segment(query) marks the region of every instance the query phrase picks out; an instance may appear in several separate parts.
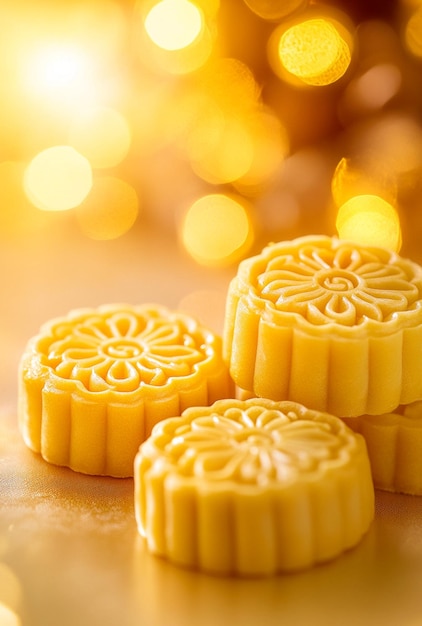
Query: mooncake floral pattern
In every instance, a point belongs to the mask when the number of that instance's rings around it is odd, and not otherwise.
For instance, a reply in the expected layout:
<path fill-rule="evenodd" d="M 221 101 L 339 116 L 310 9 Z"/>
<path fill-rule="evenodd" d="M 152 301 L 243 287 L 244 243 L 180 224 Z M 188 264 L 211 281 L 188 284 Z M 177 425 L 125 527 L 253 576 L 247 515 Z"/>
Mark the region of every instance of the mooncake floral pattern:
<path fill-rule="evenodd" d="M 235 401 L 217 401 L 213 407 L 201 409 L 188 409 L 182 418 L 171 419 L 159 424 L 153 435 L 154 442 L 183 476 L 194 476 L 202 480 L 220 481 L 229 480 L 262 486 L 272 482 L 284 482 L 295 479 L 298 474 L 316 472 L 321 465 L 338 462 L 339 458 L 347 459 L 347 448 L 352 449 L 355 441 L 339 419 L 310 410 L 291 402 L 275 404 L 261 399 L 247 401 L 237 406 Z"/>
<path fill-rule="evenodd" d="M 108 389 L 119 392 L 130 392 L 145 384 L 156 387 L 165 385 L 170 378 L 190 376 L 199 364 L 208 360 L 209 356 L 204 335 L 183 317 L 155 307 L 151 310 L 144 308 L 129 310 L 107 310 L 80 315 L 67 321 L 63 320 L 52 326 L 39 347 L 42 351 L 44 363 L 59 377 L 79 381 L 90 391 L 100 391 Z"/>
<path fill-rule="evenodd" d="M 277 256 L 272 256 L 270 245 L 265 267 L 261 267 L 262 256 L 258 263 L 256 285 L 257 293 L 279 311 L 296 313 L 314 324 L 335 323 L 346 326 L 358 325 L 369 319 L 381 322 L 387 321 L 398 312 L 406 311 L 422 304 L 422 277 L 420 273 L 415 274 L 415 265 L 386 250 L 374 248 L 354 247 L 348 243 L 333 239 L 328 247 L 328 239 L 308 241 L 301 238 L 298 247 L 278 248 Z"/>

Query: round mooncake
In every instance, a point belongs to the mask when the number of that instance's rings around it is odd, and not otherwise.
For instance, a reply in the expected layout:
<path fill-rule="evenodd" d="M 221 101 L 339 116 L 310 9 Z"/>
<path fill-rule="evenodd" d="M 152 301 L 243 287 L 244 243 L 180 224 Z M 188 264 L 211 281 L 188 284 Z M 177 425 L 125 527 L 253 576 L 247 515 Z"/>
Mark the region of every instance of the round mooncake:
<path fill-rule="evenodd" d="M 20 363 L 19 380 L 19 422 L 26 444 L 50 463 L 69 467 L 83 473 L 124 477 L 133 476 L 133 461 L 140 444 L 148 437 L 154 424 L 159 420 L 179 413 L 189 406 L 207 404 L 232 395 L 232 383 L 222 357 L 221 339 L 188 316 L 154 305 L 107 305 L 94 309 L 81 309 L 70 312 L 67 317 L 55 319 L 45 324 L 37 335 L 29 341 Z"/>
<path fill-rule="evenodd" d="M 361 246 L 326 236 L 307 236 L 291 241 L 269 245 L 258 255 L 242 261 L 236 276 L 229 286 L 223 342 L 223 352 L 233 378 L 238 387 L 254 395 L 279 400 L 288 399 L 302 403 L 309 407 L 343 417 L 386 413 L 400 404 L 407 404 L 422 399 L 422 268 L 413 262 L 385 249 Z"/>
<path fill-rule="evenodd" d="M 262 576 L 302 569 L 331 559 L 357 544 L 370 526 L 374 515 L 374 492 L 369 462 L 364 439 L 350 429 L 338 418 L 288 401 L 280 402 L 257 398 L 246 400 L 219 400 L 209 407 L 190 407 L 181 416 L 164 420 L 155 426 L 150 437 L 141 446 L 135 460 L 135 511 L 139 532 L 146 539 L 148 550 L 179 565 L 222 575 Z"/>
<path fill-rule="evenodd" d="M 377 416 L 367 415 L 351 418 L 343 418 L 347 425 L 365 438 L 372 470 L 374 484 L 376 488 L 387 491 L 422 496 L 422 401 L 399 407 L 393 412 Z"/>

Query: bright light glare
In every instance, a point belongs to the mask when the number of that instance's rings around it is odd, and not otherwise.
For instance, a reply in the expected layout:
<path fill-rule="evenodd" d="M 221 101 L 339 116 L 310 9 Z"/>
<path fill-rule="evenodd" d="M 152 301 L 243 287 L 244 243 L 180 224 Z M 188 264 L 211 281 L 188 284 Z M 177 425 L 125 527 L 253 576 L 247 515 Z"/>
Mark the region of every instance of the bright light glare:
<path fill-rule="evenodd" d="M 86 92 L 89 87 L 92 76 L 92 60 L 85 50 L 75 44 L 53 43 L 34 51 L 28 60 L 26 81 L 32 90 L 44 97 L 55 97 L 64 98 L 70 97 L 73 101 L 79 97 L 86 96 Z"/>
<path fill-rule="evenodd" d="M 288 72 L 307 84 L 317 86 L 328 85 L 338 80 L 347 70 L 351 61 L 351 51 L 347 42 L 343 39 L 338 30 L 331 21 L 319 17 L 298 23 L 287 29 L 282 35 L 279 42 L 278 52 L 281 63 Z"/>
<path fill-rule="evenodd" d="M 190 255 L 199 263 L 208 266 L 226 266 L 240 259 L 243 254 L 249 249 L 253 239 L 253 230 L 249 216 L 243 202 L 232 197 L 221 194 L 212 194 L 199 198 L 189 209 L 185 217 L 182 228 L 182 238 L 184 246 Z"/>
<path fill-rule="evenodd" d="M 76 213 L 81 230 L 89 237 L 96 240 L 108 240 L 117 238 L 127 232 L 135 223 L 139 210 L 139 202 L 137 193 L 131 185 L 121 179 L 109 176 L 99 178 L 94 181 L 92 190 L 86 200 L 77 208 Z"/>
<path fill-rule="evenodd" d="M 131 140 L 131 133 L 127 122 L 123 115 L 113 109 L 102 107 L 95 107 L 81 112 L 74 120 L 69 132 L 69 143 L 89 160 L 92 166 L 96 168 L 107 168 L 116 166 L 123 160 L 129 151 Z"/>
<path fill-rule="evenodd" d="M 4 604 L 5 603 L 0 602 L 0 622 L 1 626 L 21 626 L 22 622 L 16 613 L 11 609 Z"/>
<path fill-rule="evenodd" d="M 336 225 L 339 238 L 359 244 L 385 248 L 399 252 L 402 242 L 399 216 L 394 207 L 380 197 L 373 195 L 359 195 L 352 198 L 339 208 L 337 216 Z"/>
<path fill-rule="evenodd" d="M 198 7 L 187 0 L 162 0 L 152 7 L 145 20 L 145 28 L 152 41 L 158 46 L 166 50 L 180 50 L 192 44 L 201 32 L 203 23 L 202 14 Z"/>
<path fill-rule="evenodd" d="M 92 187 L 92 173 L 89 161 L 72 147 L 66 146 L 55 146 L 39 153 L 31 162 L 26 170 L 24 178 L 24 187 L 29 200 L 38 208 L 44 210 L 59 211 L 71 209 L 79 205 L 86 197 Z"/>

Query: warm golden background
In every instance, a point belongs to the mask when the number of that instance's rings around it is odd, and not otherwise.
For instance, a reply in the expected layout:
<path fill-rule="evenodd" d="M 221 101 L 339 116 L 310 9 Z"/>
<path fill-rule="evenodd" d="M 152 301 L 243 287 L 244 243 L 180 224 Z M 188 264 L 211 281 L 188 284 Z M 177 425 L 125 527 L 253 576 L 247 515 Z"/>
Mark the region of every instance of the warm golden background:
<path fill-rule="evenodd" d="M 358 549 L 335 564 L 296 577 L 257 583 L 217 581 L 175 570 L 143 553 L 134 530 L 131 481 L 79 477 L 64 469 L 51 468 L 24 449 L 16 428 L 17 365 L 27 340 L 43 322 L 73 308 L 113 302 L 157 302 L 190 311 L 217 330 L 221 329 L 226 287 L 240 260 L 272 241 L 313 233 L 335 234 L 387 245 L 422 263 L 422 0 L 143 0 L 0 0 L 0 404 L 0 626 L 143 624 L 149 626 L 227 623 L 278 624 L 421 626 L 420 581 L 422 577 L 421 499 L 377 494 L 378 518 L 370 535 Z"/>

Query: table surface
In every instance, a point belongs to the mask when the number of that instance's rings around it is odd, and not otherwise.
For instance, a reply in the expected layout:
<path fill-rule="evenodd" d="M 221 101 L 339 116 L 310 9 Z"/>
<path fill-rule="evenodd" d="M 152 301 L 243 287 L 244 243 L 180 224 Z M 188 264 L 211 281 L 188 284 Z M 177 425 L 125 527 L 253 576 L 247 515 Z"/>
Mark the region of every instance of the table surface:
<path fill-rule="evenodd" d="M 264 579 L 219 578 L 181 569 L 149 554 L 136 529 L 133 508 L 133 480 L 79 475 L 70 470 L 49 465 L 25 447 L 16 424 L 17 363 L 28 338 L 36 333 L 41 323 L 74 308 L 114 302 L 158 302 L 173 307 L 183 307 L 219 332 L 221 328 L 225 294 L 233 270 L 217 271 L 200 268 L 179 251 L 175 240 L 141 231 L 107 244 L 85 241 L 68 226 L 59 225 L 50 235 L 47 246 L 42 236 L 2 243 L 0 254 L 3 302 L 0 308 L 0 548 L 0 617 L 5 606 L 14 611 L 14 626 L 116 626 L 169 626 L 232 624 L 271 624 L 341 626 L 422 626 L 422 498 L 377 491 L 375 519 L 369 531 L 358 546 L 330 563 L 303 572 Z"/>

